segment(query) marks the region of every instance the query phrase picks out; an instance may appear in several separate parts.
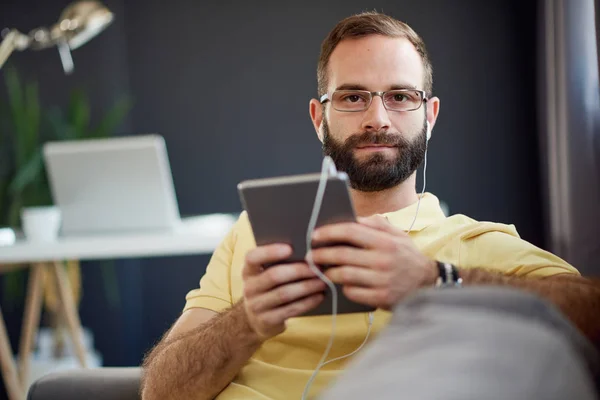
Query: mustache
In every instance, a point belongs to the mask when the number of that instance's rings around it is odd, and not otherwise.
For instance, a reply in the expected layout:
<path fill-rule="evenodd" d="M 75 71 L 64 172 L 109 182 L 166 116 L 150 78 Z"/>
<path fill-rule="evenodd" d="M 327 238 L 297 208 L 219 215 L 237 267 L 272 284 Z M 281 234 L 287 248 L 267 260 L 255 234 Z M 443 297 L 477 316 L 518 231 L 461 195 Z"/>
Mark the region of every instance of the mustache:
<path fill-rule="evenodd" d="M 348 149 L 366 145 L 379 145 L 399 147 L 405 147 L 410 144 L 401 134 L 391 134 L 384 131 L 380 131 L 378 132 L 366 132 L 354 134 L 347 138 L 344 143 L 344 147 Z"/>

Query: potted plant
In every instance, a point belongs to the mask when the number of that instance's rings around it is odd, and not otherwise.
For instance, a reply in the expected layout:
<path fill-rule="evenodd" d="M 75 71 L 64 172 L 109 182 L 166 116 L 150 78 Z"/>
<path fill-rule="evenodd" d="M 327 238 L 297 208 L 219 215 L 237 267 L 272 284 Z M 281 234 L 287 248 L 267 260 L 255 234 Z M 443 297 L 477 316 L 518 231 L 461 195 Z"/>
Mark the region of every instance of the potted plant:
<path fill-rule="evenodd" d="M 72 91 L 67 108 L 44 109 L 39 98 L 37 84 L 33 82 L 23 84 L 15 68 L 5 68 L 4 75 L 7 91 L 8 106 L 0 106 L 0 226 L 10 227 L 18 230 L 22 228 L 21 213 L 29 208 L 52 207 L 52 198 L 42 156 L 43 144 L 48 141 L 110 137 L 114 135 L 115 131 L 131 108 L 132 102 L 125 96 L 118 98 L 96 125 L 92 126 L 89 100 L 85 92 L 79 89 Z M 44 305 L 50 319 L 50 324 L 56 332 L 55 338 L 54 353 L 59 355 L 64 348 L 64 338 L 62 325 L 57 316 L 58 304 L 55 283 L 51 281 L 48 274 L 44 288 Z M 25 269 L 13 269 L 3 275 L 3 303 L 13 305 L 24 297 L 25 287 Z M 79 302 L 81 291 L 81 283 L 79 263 L 75 260 L 65 260 L 64 264 L 71 282 L 74 298 Z M 115 274 L 111 263 L 105 263 L 102 268 L 107 296 L 112 303 L 119 299 L 116 289 Z"/>

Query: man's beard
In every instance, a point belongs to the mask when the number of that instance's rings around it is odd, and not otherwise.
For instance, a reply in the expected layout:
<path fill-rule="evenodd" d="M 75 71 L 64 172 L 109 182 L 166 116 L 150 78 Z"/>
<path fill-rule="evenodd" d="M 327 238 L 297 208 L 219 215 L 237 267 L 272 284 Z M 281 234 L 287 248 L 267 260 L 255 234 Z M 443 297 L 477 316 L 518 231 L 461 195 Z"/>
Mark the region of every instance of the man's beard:
<path fill-rule="evenodd" d="M 354 134 L 347 138 L 342 144 L 331 136 L 327 120 L 323 119 L 323 126 L 324 135 L 323 140 L 323 153 L 332 158 L 338 170 L 346 172 L 350 181 L 351 187 L 359 191 L 368 192 L 382 191 L 396 186 L 405 181 L 417 169 L 424 159 L 427 147 L 426 134 L 427 130 L 425 118 L 421 131 L 414 140 L 410 141 L 400 134 L 390 134 L 385 132 Z M 375 153 L 359 161 L 352 152 L 359 146 L 368 144 L 377 144 L 395 147 L 397 153 L 394 158 L 390 158 L 384 154 Z"/>

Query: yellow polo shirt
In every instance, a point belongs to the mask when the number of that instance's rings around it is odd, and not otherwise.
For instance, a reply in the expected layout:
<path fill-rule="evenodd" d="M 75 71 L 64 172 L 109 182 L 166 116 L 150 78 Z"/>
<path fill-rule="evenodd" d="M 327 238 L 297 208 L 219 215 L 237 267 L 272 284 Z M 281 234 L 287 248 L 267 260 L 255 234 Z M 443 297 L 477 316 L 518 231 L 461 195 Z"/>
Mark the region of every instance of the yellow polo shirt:
<path fill-rule="evenodd" d="M 514 226 L 488 222 L 479 222 L 463 215 L 445 217 L 435 196 L 426 192 L 422 199 L 417 219 L 410 234 L 417 247 L 430 258 L 451 263 L 462 268 L 483 267 L 499 271 L 508 275 L 525 276 L 546 276 L 563 273 L 579 274 L 577 270 L 559 258 L 534 246 L 520 238 Z M 222 400 L 243 399 L 300 399 L 305 386 L 323 354 L 331 333 L 331 316 L 291 318 L 285 332 L 265 342 L 241 370 L 234 380 L 216 399 Z M 248 218 L 244 212 L 212 256 L 205 275 L 200 279 L 200 287 L 187 293 L 184 310 L 199 307 L 221 312 L 241 299 L 243 283 L 241 273 L 246 253 L 256 246 Z M 328 360 L 351 353 L 364 341 L 368 326 L 368 315 L 364 313 L 337 315 L 335 341 Z M 320 371 L 311 387 L 310 398 L 319 393 L 335 379 L 351 357 L 327 365 Z M 395 226 L 408 230 L 413 220 L 417 207 L 416 203 L 403 209 L 383 215 Z M 376 310 L 369 340 L 373 340 L 390 319 L 390 312 Z"/>

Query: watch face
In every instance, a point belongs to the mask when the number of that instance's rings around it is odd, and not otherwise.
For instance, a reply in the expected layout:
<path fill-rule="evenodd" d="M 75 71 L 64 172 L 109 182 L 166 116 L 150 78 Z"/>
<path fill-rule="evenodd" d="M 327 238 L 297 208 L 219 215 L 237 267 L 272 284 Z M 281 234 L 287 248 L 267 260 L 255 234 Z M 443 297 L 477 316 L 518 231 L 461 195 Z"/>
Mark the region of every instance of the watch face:
<path fill-rule="evenodd" d="M 463 281 L 458 274 L 458 270 L 453 264 L 437 261 L 439 277 L 436 280 L 435 287 L 461 287 Z"/>

